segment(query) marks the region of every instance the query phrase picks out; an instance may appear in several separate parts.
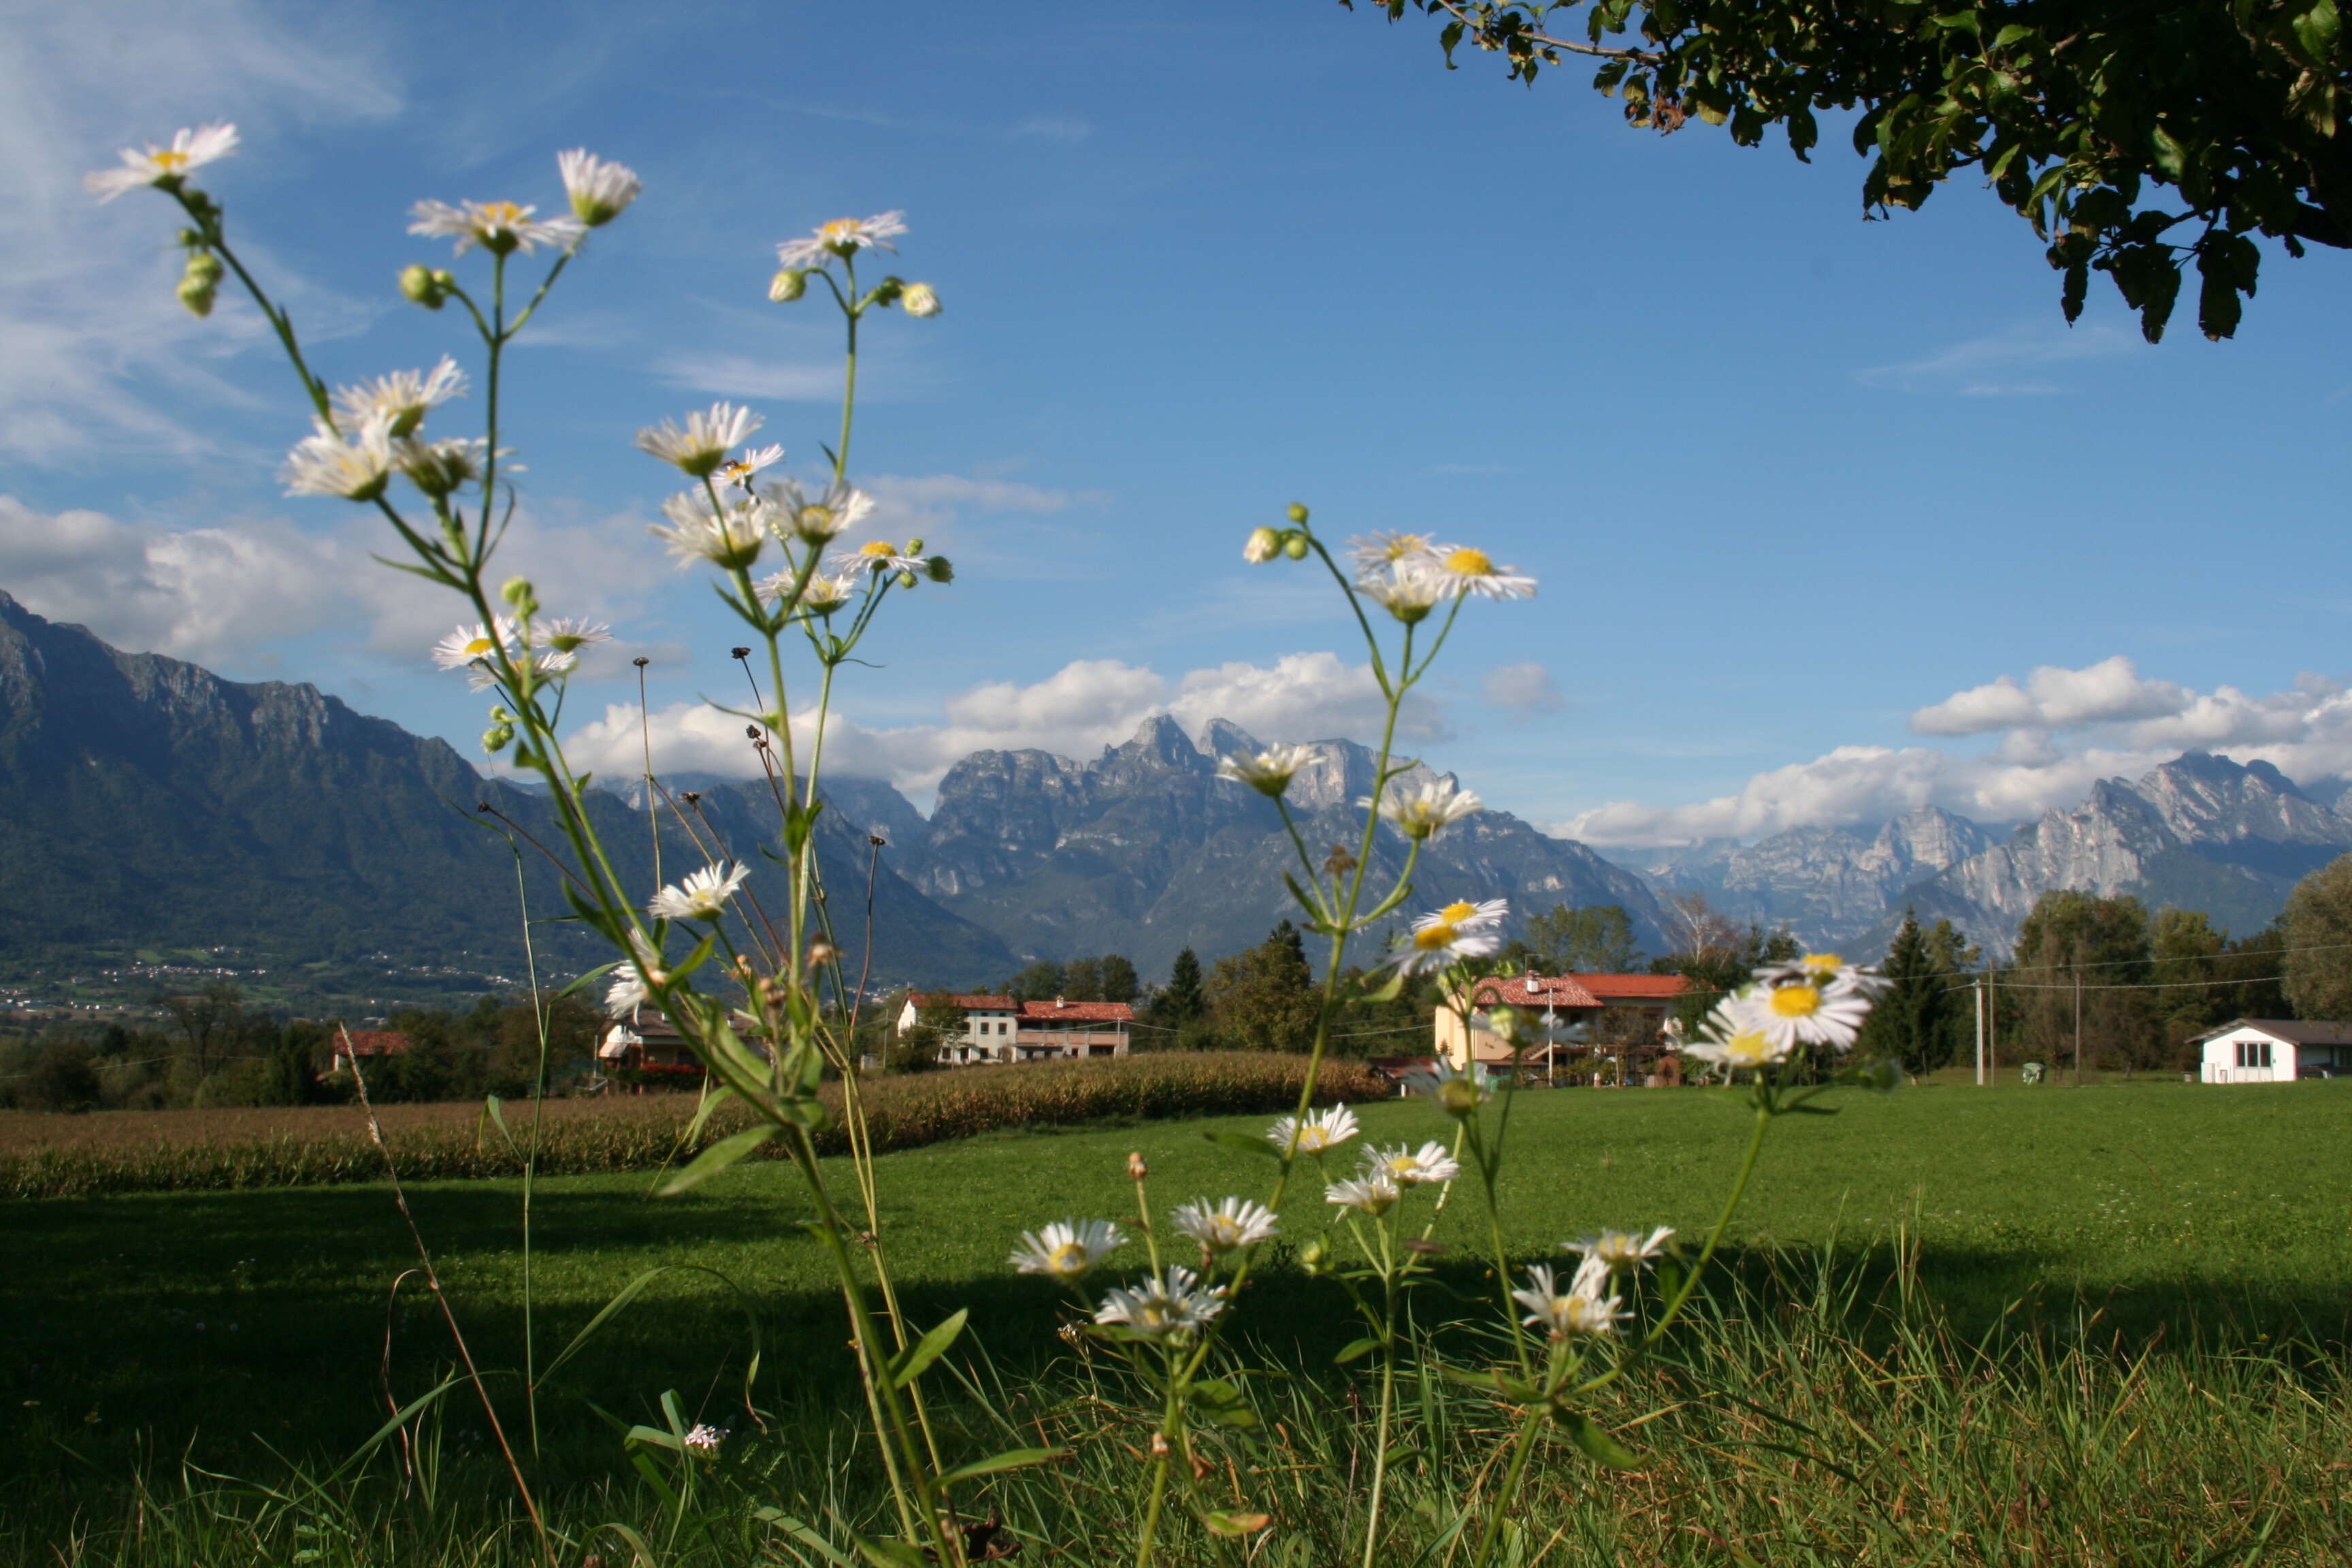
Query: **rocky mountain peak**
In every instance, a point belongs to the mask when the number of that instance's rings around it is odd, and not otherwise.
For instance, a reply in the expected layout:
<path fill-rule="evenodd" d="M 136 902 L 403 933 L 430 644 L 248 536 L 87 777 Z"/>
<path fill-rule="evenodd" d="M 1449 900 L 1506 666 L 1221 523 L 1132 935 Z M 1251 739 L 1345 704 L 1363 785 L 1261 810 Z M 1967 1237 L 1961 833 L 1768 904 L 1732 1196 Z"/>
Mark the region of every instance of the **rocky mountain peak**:
<path fill-rule="evenodd" d="M 1263 742 L 1230 721 L 1214 717 L 1203 726 L 1197 742 L 1198 749 L 1213 760 L 1236 754 L 1254 754 L 1265 749 Z"/>
<path fill-rule="evenodd" d="M 1213 770 L 1213 766 L 1192 742 L 1178 721 L 1165 714 L 1146 718 L 1128 742 L 1117 747 L 1107 747 L 1097 766 L 1105 783 L 1128 783 L 1143 774 L 1169 772 L 1194 773 Z"/>
<path fill-rule="evenodd" d="M 2292 844 L 2352 846 L 2352 823 L 2314 801 L 2273 766 L 2262 761 L 2244 766 L 2225 756 L 2193 751 L 2150 771 L 2132 788 L 2164 821 L 2167 826 L 2184 842 L 2225 844 L 2252 838 Z"/>

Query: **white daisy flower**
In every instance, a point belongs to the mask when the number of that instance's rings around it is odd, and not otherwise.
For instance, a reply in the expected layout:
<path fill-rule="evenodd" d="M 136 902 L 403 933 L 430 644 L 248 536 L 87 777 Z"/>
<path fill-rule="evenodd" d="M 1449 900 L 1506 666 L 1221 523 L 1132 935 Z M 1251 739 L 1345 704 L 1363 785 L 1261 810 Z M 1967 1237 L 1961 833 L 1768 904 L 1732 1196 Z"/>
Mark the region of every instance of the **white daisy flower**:
<path fill-rule="evenodd" d="M 1603 1228 L 1596 1237 L 1565 1244 L 1567 1249 L 1581 1254 L 1587 1265 L 1595 1265 L 1610 1273 L 1636 1270 L 1663 1255 L 1665 1245 L 1675 1234 L 1671 1227 L 1658 1226 L 1645 1237 L 1639 1234 Z"/>
<path fill-rule="evenodd" d="M 1205 1199 L 1180 1206 L 1172 1214 L 1174 1227 L 1213 1252 L 1221 1253 L 1255 1244 L 1278 1234 L 1277 1216 L 1263 1205 L 1231 1195 L 1212 1208 Z"/>
<path fill-rule="evenodd" d="M 1223 757 L 1217 771 L 1218 777 L 1244 784 L 1271 798 L 1281 798 L 1297 773 L 1314 758 L 1309 748 L 1293 745 L 1273 745 L 1255 754 L 1237 754 Z"/>
<path fill-rule="evenodd" d="M 908 315 L 919 319 L 934 318 L 941 312 L 942 306 L 933 286 L 919 281 L 906 286 L 900 296 L 900 304 Z"/>
<path fill-rule="evenodd" d="M 1349 539 L 1348 547 L 1360 584 L 1366 584 L 1406 563 L 1427 563 L 1435 548 L 1430 534 L 1404 531 L 1382 531 Z"/>
<path fill-rule="evenodd" d="M 612 635 L 607 624 L 574 617 L 555 617 L 535 624 L 532 629 L 533 640 L 543 647 L 565 653 L 572 653 L 583 647 L 611 641 Z"/>
<path fill-rule="evenodd" d="M 565 245 L 576 239 L 584 230 L 579 220 L 570 217 L 534 221 L 535 205 L 507 201 L 479 202 L 467 201 L 456 205 L 435 200 L 423 200 L 414 205 L 408 233 L 425 237 L 455 237 L 455 253 L 460 256 L 478 243 L 496 256 L 514 252 L 531 253 L 539 244 Z"/>
<path fill-rule="evenodd" d="M 780 262 L 785 268 L 799 269 L 824 267 L 834 257 L 850 258 L 859 250 L 873 247 L 896 251 L 887 241 L 908 232 L 903 211 L 893 211 L 861 219 L 839 218 L 820 226 L 812 236 L 785 242 L 777 247 Z"/>
<path fill-rule="evenodd" d="M 606 991 L 605 1005 L 608 1014 L 615 1017 L 626 1016 L 650 1001 L 650 986 L 665 983 L 667 978 L 659 953 L 646 938 L 633 929 L 627 935 L 634 958 L 623 960 L 614 970 Z"/>
<path fill-rule="evenodd" d="M 558 153 L 559 171 L 575 217 L 589 228 L 608 223 L 626 209 L 641 192 L 642 183 L 636 174 L 626 166 L 599 159 L 581 148 Z"/>
<path fill-rule="evenodd" d="M 1407 941 L 1385 963 L 1407 975 L 1443 969 L 1463 959 L 1488 956 L 1501 944 L 1499 935 L 1484 927 L 1459 926 L 1444 921 L 1441 915 L 1417 921 Z"/>
<path fill-rule="evenodd" d="M 1360 577 L 1359 590 L 1386 609 L 1396 620 L 1409 626 L 1426 618 L 1437 603 L 1447 595 L 1448 588 L 1443 577 L 1419 556 L 1397 562 L 1391 567 Z"/>
<path fill-rule="evenodd" d="M 1276 1121 L 1265 1136 L 1280 1149 L 1288 1152 L 1295 1146 L 1299 1154 L 1323 1153 L 1355 1137 L 1360 1128 L 1350 1108 L 1341 1103 L 1310 1114 L 1303 1122 L 1296 1116 L 1285 1116 Z"/>
<path fill-rule="evenodd" d="M 433 407 L 465 392 L 466 375 L 453 357 L 444 355 L 430 371 L 401 370 L 360 384 L 338 388 L 333 396 L 337 426 L 348 433 L 362 429 L 372 418 L 383 420 L 392 437 L 410 437 Z"/>
<path fill-rule="evenodd" d="M 856 572 L 862 569 L 878 574 L 898 571 L 923 572 L 929 563 L 924 557 L 903 552 L 895 545 L 885 540 L 871 540 L 853 551 L 837 553 L 830 563 L 835 571 Z"/>
<path fill-rule="evenodd" d="M 729 451 L 745 441 L 764 421 L 751 409 L 719 401 L 706 411 L 698 410 L 689 414 L 682 429 L 669 420 L 637 432 L 634 444 L 641 450 L 673 464 L 698 479 L 713 476 L 725 461 Z"/>
<path fill-rule="evenodd" d="M 1601 1298 L 1595 1290 L 1586 1290 L 1587 1278 L 1581 1271 L 1565 1293 L 1557 1288 L 1554 1272 L 1549 1265 L 1536 1265 L 1528 1269 L 1528 1288 L 1512 1291 L 1513 1299 L 1529 1310 L 1523 1321 L 1530 1326 L 1548 1328 L 1556 1337 L 1615 1335 L 1619 1325 L 1627 1316 L 1618 1297 Z"/>
<path fill-rule="evenodd" d="M 706 1458 L 715 1457 L 729 1435 L 728 1430 L 698 1423 L 687 1433 L 682 1440 L 686 1449 Z"/>
<path fill-rule="evenodd" d="M 1413 922 L 1413 930 L 1438 925 L 1449 925 L 1464 931 L 1486 931 L 1499 927 L 1507 915 L 1508 900 L 1499 898 L 1476 903 L 1456 901 L 1437 911 L 1419 917 Z"/>
<path fill-rule="evenodd" d="M 469 626 L 461 626 L 437 642 L 431 652 L 435 666 L 445 670 L 468 668 L 493 657 L 502 647 L 511 651 L 518 646 L 517 623 L 501 616 L 492 627 L 478 624 Z"/>
<path fill-rule="evenodd" d="M 393 444 L 392 463 L 424 494 L 436 499 L 449 495 L 481 479 L 488 442 L 482 437 L 448 437 L 427 442 L 410 436 Z"/>
<path fill-rule="evenodd" d="M 1356 1209 L 1367 1215 L 1376 1216 L 1383 1214 L 1401 1198 L 1401 1187 L 1384 1175 L 1373 1174 L 1359 1179 L 1346 1180 L 1327 1185 L 1326 1197 L 1329 1204 Z"/>
<path fill-rule="evenodd" d="M 1482 809 L 1481 798 L 1474 793 L 1460 790 L 1449 778 L 1423 784 L 1411 791 L 1392 787 L 1380 804 L 1379 812 L 1407 837 L 1417 840 L 1425 839 L 1463 818 Z M 1373 806 L 1370 798 L 1359 798 L 1355 805 L 1360 809 Z"/>
<path fill-rule="evenodd" d="M 1725 998 L 1710 1012 L 1698 1038 L 1679 1047 L 1682 1056 L 1724 1068 L 1727 1073 L 1757 1069 L 1778 1063 L 1788 1057 L 1794 1041 L 1771 1039 L 1751 1016 L 1741 994 Z"/>
<path fill-rule="evenodd" d="M 750 867 L 739 865 L 730 869 L 713 864 L 688 875 L 681 883 L 666 886 L 649 901 L 648 911 L 659 919 L 715 921 L 723 914 L 727 901 L 748 878 Z"/>
<path fill-rule="evenodd" d="M 1079 1279 L 1127 1239 L 1115 1225 L 1096 1219 L 1082 1223 L 1071 1220 L 1048 1224 L 1036 1232 L 1023 1232 L 1020 1248 L 1011 1255 L 1007 1261 L 1020 1273 L 1045 1275 L 1067 1282 Z"/>
<path fill-rule="evenodd" d="M 701 492 L 684 492 L 666 500 L 663 509 L 670 525 L 651 525 L 649 531 L 665 541 L 672 555 L 684 564 L 705 559 L 728 571 L 746 569 L 757 560 L 767 541 L 763 503 L 748 500 L 714 515 L 707 499 Z"/>
<path fill-rule="evenodd" d="M 1494 1079 L 1480 1067 L 1475 1065 L 1466 1071 L 1455 1068 L 1449 1060 L 1438 1059 L 1431 1070 L 1407 1074 L 1402 1085 L 1410 1093 L 1431 1100 L 1449 1114 L 1458 1118 L 1473 1114 L 1480 1104 L 1492 1097 Z"/>
<path fill-rule="evenodd" d="M 867 579 L 862 573 L 830 574 L 813 573 L 801 591 L 796 608 L 821 616 L 832 615 L 846 605 Z M 761 597 L 781 603 L 791 594 L 799 575 L 794 570 L 783 570 L 771 574 L 757 585 Z"/>
<path fill-rule="evenodd" d="M 1756 972 L 1757 980 L 1774 984 L 1793 981 L 1806 981 L 1831 995 L 1857 994 L 1874 997 L 1888 986 L 1885 977 L 1874 972 L 1847 963 L 1835 952 L 1808 952 L 1793 962 L 1764 966 Z"/>
<path fill-rule="evenodd" d="M 1147 1277 L 1139 1289 L 1112 1289 L 1094 1316 L 1099 1325 L 1123 1325 L 1139 1337 L 1153 1342 L 1183 1342 L 1224 1310 L 1226 1289 L 1223 1285 L 1202 1289 L 1192 1270 L 1172 1265 L 1159 1275 Z"/>
<path fill-rule="evenodd" d="M 1364 1160 L 1368 1173 L 1383 1177 L 1401 1187 L 1444 1183 L 1459 1176 L 1460 1165 L 1444 1144 L 1431 1140 L 1413 1149 L 1402 1144 L 1392 1149 L 1367 1150 Z"/>
<path fill-rule="evenodd" d="M 1807 979 L 1784 981 L 1750 988 L 1739 997 L 1738 1015 L 1745 1026 L 1759 1031 L 1784 1051 L 1801 1043 L 1822 1045 L 1842 1052 L 1854 1043 L 1872 1005 L 1870 998 L 1857 992 L 1827 990 Z"/>
<path fill-rule="evenodd" d="M 756 473 L 782 458 L 785 450 L 780 443 L 759 448 L 745 448 L 735 457 L 721 462 L 713 472 L 712 479 L 720 486 L 736 486 L 748 490 Z"/>
<path fill-rule="evenodd" d="M 131 189 L 152 185 L 175 186 L 193 169 L 234 153 L 239 142 L 234 124 L 224 122 L 178 131 L 167 147 L 148 143 L 143 152 L 127 148 L 119 152 L 124 167 L 90 173 L 84 177 L 84 187 L 105 203 Z"/>
<path fill-rule="evenodd" d="M 388 483 L 393 458 L 388 430 L 381 420 L 371 420 L 349 440 L 324 420 L 313 418 L 313 433 L 295 445 L 279 471 L 288 494 L 339 497 L 356 501 L 371 501 L 382 496 Z"/>
<path fill-rule="evenodd" d="M 778 525 L 810 544 L 822 546 L 865 520 L 875 510 L 875 500 L 865 491 L 844 484 L 830 484 L 821 494 L 810 495 L 796 479 L 786 478 L 767 487 L 763 494 L 778 514 Z"/>
<path fill-rule="evenodd" d="M 1538 585 L 1534 577 L 1517 573 L 1517 568 L 1496 565 L 1485 552 L 1467 546 L 1441 546 L 1432 549 L 1429 566 L 1449 595 L 1475 595 L 1499 599 L 1533 597 Z"/>

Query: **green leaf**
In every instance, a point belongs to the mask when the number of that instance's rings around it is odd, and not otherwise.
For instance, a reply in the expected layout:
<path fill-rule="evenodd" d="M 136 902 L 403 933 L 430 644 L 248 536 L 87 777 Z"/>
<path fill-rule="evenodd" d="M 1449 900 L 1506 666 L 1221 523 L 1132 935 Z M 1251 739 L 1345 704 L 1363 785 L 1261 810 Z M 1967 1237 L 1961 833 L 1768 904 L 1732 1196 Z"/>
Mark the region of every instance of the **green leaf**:
<path fill-rule="evenodd" d="M 1269 1514 L 1221 1510 L 1205 1512 L 1201 1516 L 1202 1524 L 1211 1533 L 1226 1538 L 1239 1538 L 1254 1534 L 1269 1527 L 1273 1521 Z"/>
<path fill-rule="evenodd" d="M 1400 994 L 1406 981 L 1406 975 L 1402 968 L 1399 967 L 1393 970 L 1386 982 L 1377 988 L 1361 994 L 1362 999 L 1369 1002 L 1384 1004 L 1392 1001 Z"/>
<path fill-rule="evenodd" d="M 1356 1340 L 1341 1349 L 1333 1358 L 1335 1364 L 1346 1364 L 1381 1349 L 1381 1342 L 1375 1338 L 1367 1337 Z"/>
<path fill-rule="evenodd" d="M 854 1559 L 840 1552 L 807 1523 L 772 1506 L 763 1506 L 753 1510 L 753 1519 L 782 1531 L 838 1568 L 857 1568 Z"/>
<path fill-rule="evenodd" d="M 1554 1421 L 1564 1429 L 1578 1447 L 1595 1462 L 1612 1468 L 1632 1469 L 1640 1468 L 1642 1461 L 1638 1455 L 1627 1448 L 1602 1426 L 1580 1412 L 1556 1408 L 1552 1412 Z"/>
<path fill-rule="evenodd" d="M 1231 1149 L 1280 1161 L 1283 1150 L 1268 1139 L 1228 1131 L 1204 1131 L 1201 1135 L 1206 1140 Z"/>
<path fill-rule="evenodd" d="M 1227 1380 L 1213 1379 L 1194 1383 L 1187 1392 L 1188 1402 L 1194 1410 L 1213 1424 L 1240 1429 L 1255 1429 L 1260 1425 L 1259 1418 L 1240 1389 Z"/>
<path fill-rule="evenodd" d="M 522 1157 L 521 1151 L 507 1124 L 502 1110 L 502 1102 L 499 1096 L 492 1094 L 486 1097 L 484 1114 L 487 1120 L 495 1126 L 505 1141 L 509 1152 L 519 1158 Z"/>
<path fill-rule="evenodd" d="M 669 1196 L 680 1194 L 729 1169 L 772 1137 L 777 1129 L 771 1124 L 744 1130 L 712 1145 L 657 1189 L 657 1195 Z"/>
<path fill-rule="evenodd" d="M 2003 26 L 1996 36 L 1991 46 L 1993 51 L 2004 50 L 2013 44 L 2034 36 L 2035 29 L 2026 26 L 2012 24 Z"/>
<path fill-rule="evenodd" d="M 982 1476 L 1047 1462 L 1065 1457 L 1067 1450 L 1054 1448 L 1024 1448 L 1006 1451 L 947 1471 L 937 1479 L 938 1484 L 943 1486 Z"/>
<path fill-rule="evenodd" d="M 861 1536 L 853 1536 L 856 1549 L 877 1568 L 928 1568 L 928 1560 L 919 1549 L 905 1542 L 894 1540 L 879 1542 L 870 1541 Z"/>
<path fill-rule="evenodd" d="M 930 1331 L 894 1359 L 888 1373 L 893 1385 L 903 1389 L 912 1383 L 952 1345 L 962 1331 L 968 1318 L 969 1309 L 961 1309 Z"/>

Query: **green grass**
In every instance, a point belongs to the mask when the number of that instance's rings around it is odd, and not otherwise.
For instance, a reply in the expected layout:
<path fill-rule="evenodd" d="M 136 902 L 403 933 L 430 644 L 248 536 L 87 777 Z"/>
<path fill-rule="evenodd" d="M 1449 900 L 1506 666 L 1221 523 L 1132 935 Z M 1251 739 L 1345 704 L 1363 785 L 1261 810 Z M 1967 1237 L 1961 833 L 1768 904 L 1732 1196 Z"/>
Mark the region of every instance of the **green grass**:
<path fill-rule="evenodd" d="M 1735 1263 L 1765 1301 L 1787 1291 L 1769 1272 L 1832 1247 L 1857 1258 L 1874 1240 L 1882 1283 L 1897 1234 L 1916 1251 L 1916 1285 L 1965 1340 L 2029 1326 L 2090 1344 L 2342 1345 L 2352 1324 L 2352 1083 L 2203 1089 L 2169 1084 L 1840 1095 L 1841 1114 L 1781 1121 L 1738 1225 Z M 393 1390 L 404 1398 L 431 1385 L 448 1356 L 446 1336 L 415 1281 L 390 1293 L 415 1254 L 381 1185 L 113 1197 L 0 1205 L 10 1265 L 0 1276 L 0 1468 L 59 1476 L 93 1497 L 142 1464 L 191 1451 L 212 1468 L 245 1470 L 347 1450 L 382 1422 L 387 1327 Z M 551 1178 L 538 1188 L 536 1293 L 542 1363 L 633 1276 L 678 1266 L 598 1337 L 542 1404 L 551 1468 L 576 1481 L 613 1473 L 618 1450 L 585 1400 L 630 1420 L 648 1419 L 665 1388 L 718 1421 L 740 1397 L 749 1301 L 764 1352 L 758 1400 L 770 1409 L 830 1410 L 845 1399 L 841 1324 L 789 1170 L 759 1164 L 682 1200 L 647 1200 L 644 1175 Z M 919 1321 L 971 1305 L 977 1347 L 1016 1370 L 1055 1354 L 1055 1295 L 1003 1268 L 1017 1231 L 1052 1217 L 1132 1215 L 1126 1153 L 1147 1155 L 1157 1209 L 1194 1195 L 1257 1192 L 1272 1166 L 1205 1142 L 1202 1130 L 1260 1131 L 1265 1118 L 990 1136 L 883 1157 L 883 1219 L 896 1273 Z M 1570 1091 L 1521 1097 L 1502 1198 L 1510 1248 L 1529 1258 L 1602 1224 L 1705 1227 L 1720 1200 L 1748 1125 L 1738 1102 L 1716 1091 Z M 412 1204 L 481 1362 L 504 1368 L 522 1363 L 516 1182 L 419 1184 Z M 1332 1289 L 1277 1266 L 1244 1303 L 1241 1325 L 1292 1366 L 1319 1366 L 1349 1329 Z M 1456 1247 L 1458 1288 L 1484 1290 L 1472 1194 L 1461 1191 L 1437 1231 Z M 1384 1141 L 1444 1135 L 1438 1113 L 1415 1101 L 1361 1108 L 1370 1136 Z M 1310 1187 L 1286 1205 L 1294 1237 L 1322 1223 Z M 478 1414 L 455 1405 L 448 1417 L 462 1444 Z"/>

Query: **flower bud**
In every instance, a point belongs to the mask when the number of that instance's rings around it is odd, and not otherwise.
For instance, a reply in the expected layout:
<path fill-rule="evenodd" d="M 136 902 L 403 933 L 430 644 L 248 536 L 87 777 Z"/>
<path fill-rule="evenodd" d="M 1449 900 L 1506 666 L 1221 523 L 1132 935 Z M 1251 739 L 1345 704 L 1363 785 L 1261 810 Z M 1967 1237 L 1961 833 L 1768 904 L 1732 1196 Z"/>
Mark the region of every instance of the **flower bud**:
<path fill-rule="evenodd" d="M 1292 561 L 1303 561 L 1308 553 L 1307 541 L 1303 534 L 1294 532 L 1284 536 L 1282 546 L 1283 552 Z"/>
<path fill-rule="evenodd" d="M 919 580 L 912 571 L 902 571 L 897 574 L 897 585 L 903 590 L 910 590 L 916 587 Z"/>
<path fill-rule="evenodd" d="M 443 276 L 419 263 L 413 263 L 402 269 L 398 281 L 401 293 L 408 301 L 438 310 L 446 300 L 446 291 L 440 280 Z"/>
<path fill-rule="evenodd" d="M 1458 1119 L 1470 1117 L 1477 1112 L 1481 1098 L 1477 1086 L 1469 1079 L 1448 1079 L 1441 1084 L 1434 1097 L 1437 1103 L 1445 1113 Z"/>
<path fill-rule="evenodd" d="M 927 283 L 918 282 L 906 286 L 901 300 L 902 307 L 910 317 L 929 318 L 940 313 L 941 304 L 933 288 Z"/>
<path fill-rule="evenodd" d="M 218 257 L 208 251 L 193 251 L 187 260 L 184 272 L 184 279 L 201 281 L 206 287 L 216 286 L 224 275 L 225 268 Z"/>
<path fill-rule="evenodd" d="M 1244 557 L 1247 563 L 1262 563 L 1273 559 L 1283 548 L 1282 536 L 1270 527 L 1260 526 L 1251 532 L 1244 545 Z"/>
<path fill-rule="evenodd" d="M 1139 1152 L 1131 1152 L 1128 1159 L 1128 1173 L 1131 1180 L 1140 1182 L 1149 1175 L 1149 1167 L 1142 1154 Z"/>
<path fill-rule="evenodd" d="M 933 583 L 947 584 L 953 581 L 954 574 L 950 563 L 943 556 L 935 555 L 929 558 L 926 564 L 926 574 Z"/>
<path fill-rule="evenodd" d="M 1304 525 L 1308 520 L 1308 510 L 1304 504 L 1293 502 L 1289 505 L 1286 513 L 1289 521 L 1295 524 Z"/>
<path fill-rule="evenodd" d="M 501 596 L 504 602 L 520 613 L 527 616 L 536 611 L 539 606 L 531 583 L 526 577 L 517 576 L 509 580 L 501 588 Z"/>
<path fill-rule="evenodd" d="M 174 242 L 182 247 L 192 250 L 200 247 L 205 243 L 204 237 L 198 230 L 184 227 L 177 232 Z"/>
<path fill-rule="evenodd" d="M 804 269 L 784 268 L 775 274 L 770 285 L 768 296 L 772 302 L 783 303 L 794 301 L 802 298 L 806 289 Z"/>
<path fill-rule="evenodd" d="M 482 748 L 487 753 L 497 754 L 513 741 L 514 731 L 511 725 L 501 723 L 486 730 L 481 738 Z"/>
<path fill-rule="evenodd" d="M 868 300 L 875 305 L 886 308 L 898 301 L 907 287 L 903 280 L 895 276 L 887 276 L 868 293 Z"/>
<path fill-rule="evenodd" d="M 208 316 L 214 305 L 215 293 L 215 285 L 195 277 L 184 277 L 175 289 L 176 296 L 183 306 L 200 318 Z"/>

